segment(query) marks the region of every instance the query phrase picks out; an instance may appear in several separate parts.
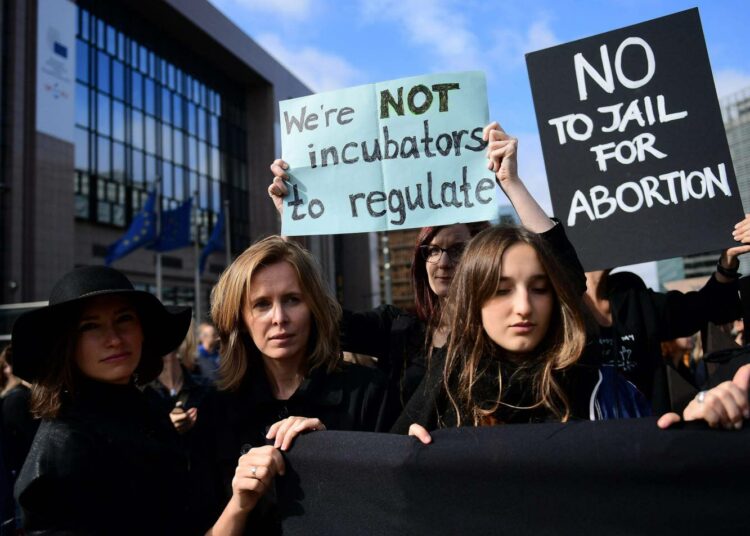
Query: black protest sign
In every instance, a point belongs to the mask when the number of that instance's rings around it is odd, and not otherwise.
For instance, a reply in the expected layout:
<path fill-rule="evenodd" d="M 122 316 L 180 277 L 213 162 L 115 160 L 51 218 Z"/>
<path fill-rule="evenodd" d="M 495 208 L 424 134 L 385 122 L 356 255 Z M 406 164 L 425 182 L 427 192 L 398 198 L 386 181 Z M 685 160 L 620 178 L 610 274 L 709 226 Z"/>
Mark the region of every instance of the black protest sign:
<path fill-rule="evenodd" d="M 526 57 L 554 213 L 563 222 L 586 270 L 591 270 L 714 250 L 732 245 L 731 232 L 735 223 L 742 219 L 742 209 L 697 8 L 533 53 Z"/>

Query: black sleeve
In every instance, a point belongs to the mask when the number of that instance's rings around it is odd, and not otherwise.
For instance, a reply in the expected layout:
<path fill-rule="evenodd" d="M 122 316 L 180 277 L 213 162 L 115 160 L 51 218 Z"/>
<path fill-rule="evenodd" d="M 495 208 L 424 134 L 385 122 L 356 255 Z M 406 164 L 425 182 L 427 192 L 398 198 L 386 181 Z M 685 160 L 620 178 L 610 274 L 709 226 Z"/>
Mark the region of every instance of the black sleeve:
<path fill-rule="evenodd" d="M 102 467 L 97 461 L 97 448 L 88 436 L 76 432 L 56 423 L 44 423 L 33 443 L 29 455 L 15 485 L 16 498 L 23 513 L 24 527 L 29 534 L 64 533 L 69 530 L 78 533 L 88 533 L 86 527 L 91 527 L 91 519 L 95 517 L 98 510 L 104 511 L 100 487 L 96 484 L 103 475 L 96 475 L 94 467 Z"/>
<path fill-rule="evenodd" d="M 391 330 L 393 322 L 397 317 L 403 314 L 402 310 L 391 305 L 383 305 L 369 311 L 355 312 L 344 309 L 341 325 L 341 349 L 345 351 L 367 355 L 381 359 L 387 359 L 389 354 Z"/>
<path fill-rule="evenodd" d="M 407 434 L 410 425 L 414 423 L 419 424 L 431 431 L 438 428 L 438 416 L 444 408 L 445 397 L 442 380 L 445 357 L 444 347 L 432 354 L 426 373 L 416 390 L 391 428 L 390 433 Z"/>
<path fill-rule="evenodd" d="M 709 322 L 716 324 L 726 323 L 741 317 L 741 305 L 737 282 L 719 283 L 713 275 L 700 290 L 685 293 L 674 291 L 659 293 L 649 290 L 650 299 L 653 304 L 658 328 L 659 339 L 663 341 L 691 335 L 700 330 Z"/>
<path fill-rule="evenodd" d="M 582 296 L 586 291 L 586 279 L 584 269 L 573 246 L 568 239 L 563 226 L 558 220 L 554 219 L 555 225 L 549 230 L 540 234 L 558 259 L 568 274 L 577 294 Z"/>

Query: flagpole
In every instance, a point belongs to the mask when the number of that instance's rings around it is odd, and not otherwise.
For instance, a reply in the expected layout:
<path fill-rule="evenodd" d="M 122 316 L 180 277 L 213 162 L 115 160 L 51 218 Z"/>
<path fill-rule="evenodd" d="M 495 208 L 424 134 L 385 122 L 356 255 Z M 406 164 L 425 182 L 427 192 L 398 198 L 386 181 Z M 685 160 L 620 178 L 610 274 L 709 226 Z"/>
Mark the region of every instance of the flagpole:
<path fill-rule="evenodd" d="M 160 176 L 157 176 L 156 181 L 156 202 L 155 219 L 156 239 L 159 240 L 161 233 L 161 215 L 162 209 L 161 186 L 161 180 Z M 162 273 L 161 252 L 157 251 L 155 259 L 156 296 L 161 302 L 162 298 Z"/>
<path fill-rule="evenodd" d="M 225 199 L 223 202 L 224 222 L 224 229 L 225 235 L 224 240 L 225 244 L 226 266 L 228 266 L 232 263 L 231 246 L 231 230 L 230 223 L 229 204 L 229 200 Z"/>
<path fill-rule="evenodd" d="M 194 314 L 196 327 L 202 320 L 200 269 L 199 265 L 200 251 L 200 232 L 199 217 L 198 194 L 197 189 L 193 194 L 194 205 L 193 209 L 194 219 L 194 288 L 195 298 L 194 302 L 195 308 Z"/>

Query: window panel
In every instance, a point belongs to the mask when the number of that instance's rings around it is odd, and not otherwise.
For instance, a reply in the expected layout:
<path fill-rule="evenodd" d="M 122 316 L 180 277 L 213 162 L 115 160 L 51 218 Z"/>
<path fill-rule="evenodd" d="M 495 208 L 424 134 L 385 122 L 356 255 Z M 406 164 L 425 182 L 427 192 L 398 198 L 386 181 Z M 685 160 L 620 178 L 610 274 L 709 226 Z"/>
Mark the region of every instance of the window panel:
<path fill-rule="evenodd" d="M 101 93 L 97 93 L 97 129 L 101 134 L 110 135 L 110 101 L 109 97 Z"/>
<path fill-rule="evenodd" d="M 145 149 L 147 153 L 156 154 L 156 121 L 152 117 L 147 115 L 145 118 L 145 123 L 144 127 L 145 131 Z"/>
<path fill-rule="evenodd" d="M 97 81 L 98 89 L 105 92 L 110 92 L 110 58 L 105 52 L 99 51 L 97 54 Z"/>
<path fill-rule="evenodd" d="M 144 167 L 144 156 L 142 152 L 137 150 L 133 150 L 131 156 L 131 167 L 132 179 L 134 182 L 141 183 L 145 180 Z"/>
<path fill-rule="evenodd" d="M 196 106 L 191 102 L 187 102 L 187 112 L 188 120 L 186 128 L 191 135 L 196 135 L 197 128 L 196 123 Z"/>
<path fill-rule="evenodd" d="M 207 155 L 207 149 L 205 143 L 199 141 L 197 144 L 198 160 L 198 169 L 201 174 L 208 174 Z"/>
<path fill-rule="evenodd" d="M 113 101 L 112 106 L 112 135 L 115 140 L 121 141 L 125 141 L 125 107 L 120 101 Z"/>
<path fill-rule="evenodd" d="M 107 51 L 110 55 L 116 55 L 116 33 L 113 27 L 107 25 L 107 43 L 106 47 Z"/>
<path fill-rule="evenodd" d="M 174 130 L 173 156 L 174 162 L 181 165 L 184 164 L 183 149 L 183 136 L 182 132 L 178 130 Z"/>
<path fill-rule="evenodd" d="M 198 121 L 198 137 L 202 140 L 206 140 L 206 116 L 205 112 L 202 108 L 198 108 L 196 112 Z"/>
<path fill-rule="evenodd" d="M 75 93 L 75 123 L 81 126 L 88 127 L 89 125 L 89 91 L 88 87 L 81 84 L 76 84 Z"/>
<path fill-rule="evenodd" d="M 197 170 L 197 140 L 189 135 L 187 138 L 188 163 L 188 167 L 192 170 Z"/>
<path fill-rule="evenodd" d="M 143 109 L 143 78 L 141 74 L 135 71 L 132 71 L 131 86 L 131 99 L 133 106 L 139 109 Z"/>
<path fill-rule="evenodd" d="M 124 85 L 124 81 L 125 73 L 123 64 L 117 60 L 112 60 L 112 94 L 119 99 L 124 99 L 125 92 Z"/>
<path fill-rule="evenodd" d="M 86 40 L 88 40 L 90 36 L 89 30 L 90 20 L 89 14 L 86 10 L 80 9 L 80 35 Z"/>
<path fill-rule="evenodd" d="M 100 176 L 109 177 L 111 172 L 110 151 L 110 141 L 102 136 L 97 136 L 97 172 Z"/>
<path fill-rule="evenodd" d="M 172 130 L 167 124 L 162 124 L 162 140 L 161 153 L 164 159 L 168 160 L 172 160 Z"/>
<path fill-rule="evenodd" d="M 132 110 L 131 117 L 131 125 L 132 133 L 131 142 L 133 146 L 139 149 L 143 149 L 143 135 L 144 123 L 143 114 L 136 110 Z"/>
<path fill-rule="evenodd" d="M 218 149 L 214 147 L 210 149 L 211 155 L 211 170 L 210 174 L 213 179 L 218 180 L 220 179 L 220 153 Z"/>
<path fill-rule="evenodd" d="M 124 184 L 126 181 L 125 154 L 125 148 L 123 144 L 115 142 L 112 147 L 112 175 L 113 179 Z"/>
<path fill-rule="evenodd" d="M 84 82 L 89 82 L 89 45 L 79 39 L 76 42 L 76 78 Z"/>
<path fill-rule="evenodd" d="M 80 171 L 89 172 L 89 148 L 88 131 L 81 128 L 75 128 L 74 140 L 75 146 L 75 169 Z"/>
<path fill-rule="evenodd" d="M 160 92 L 161 96 L 161 116 L 165 123 L 171 123 L 172 121 L 171 106 L 172 102 L 171 93 L 166 87 L 162 87 Z"/>
<path fill-rule="evenodd" d="M 155 86 L 154 81 L 149 78 L 145 78 L 144 100 L 145 106 L 145 111 L 150 114 L 155 115 Z"/>
<path fill-rule="evenodd" d="M 150 155 L 145 155 L 145 177 L 146 181 L 149 185 L 153 185 L 153 184 L 157 178 L 157 174 L 156 161 L 155 157 Z"/>
<path fill-rule="evenodd" d="M 175 93 L 172 97 L 173 103 L 173 123 L 177 128 L 182 128 L 183 124 L 183 105 L 182 107 L 183 100 L 179 95 Z"/>

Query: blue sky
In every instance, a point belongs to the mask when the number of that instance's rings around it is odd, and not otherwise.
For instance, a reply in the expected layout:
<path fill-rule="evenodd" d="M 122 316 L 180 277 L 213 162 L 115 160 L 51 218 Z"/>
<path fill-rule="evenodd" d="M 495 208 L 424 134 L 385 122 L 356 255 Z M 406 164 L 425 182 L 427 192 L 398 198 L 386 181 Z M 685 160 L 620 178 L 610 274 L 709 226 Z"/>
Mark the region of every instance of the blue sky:
<path fill-rule="evenodd" d="M 479 69 L 487 74 L 490 116 L 499 121 L 508 132 L 519 138 L 519 173 L 545 208 L 551 209 L 524 54 L 533 51 L 695 7 L 699 8 L 718 95 L 722 97 L 750 85 L 750 3 L 746 0 L 716 0 L 694 1 L 668 0 L 379 0 L 210 0 L 231 20 L 316 92 L 428 73 Z"/>

